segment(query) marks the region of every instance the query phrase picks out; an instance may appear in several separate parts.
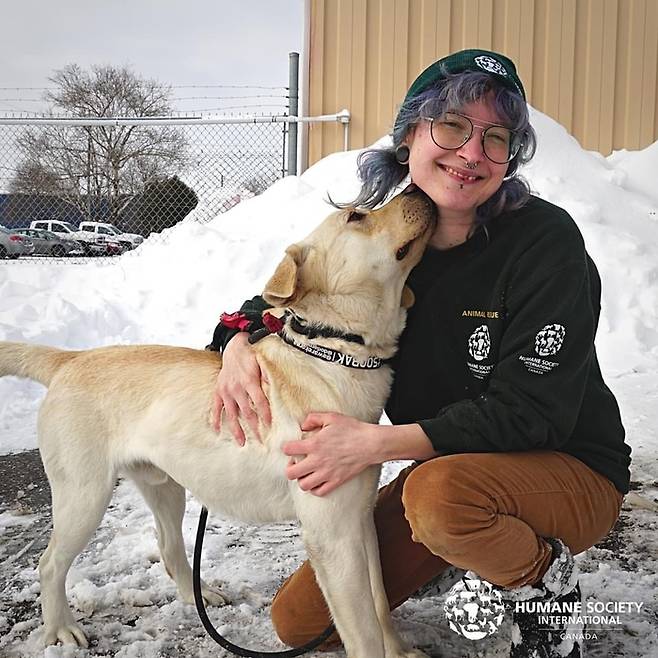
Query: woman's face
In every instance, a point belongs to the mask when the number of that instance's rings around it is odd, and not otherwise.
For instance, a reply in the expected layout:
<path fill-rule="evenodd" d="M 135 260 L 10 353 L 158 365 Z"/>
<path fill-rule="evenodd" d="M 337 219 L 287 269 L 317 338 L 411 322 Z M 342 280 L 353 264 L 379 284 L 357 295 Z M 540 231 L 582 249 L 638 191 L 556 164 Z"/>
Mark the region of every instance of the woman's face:
<path fill-rule="evenodd" d="M 456 150 L 446 150 L 436 145 L 431 137 L 429 120 L 421 120 L 407 137 L 406 142 L 410 149 L 409 166 L 412 181 L 434 200 L 439 210 L 441 218 L 469 219 L 474 221 L 476 208 L 482 204 L 496 192 L 502 183 L 509 164 L 498 164 L 491 161 L 483 154 L 481 138 L 483 128 L 476 126 L 468 142 Z M 474 123 L 487 127 L 493 124 L 501 125 L 502 121 L 487 102 L 480 101 L 467 104 L 456 111 L 471 118 Z M 469 163 L 471 168 L 467 168 L 466 163 Z"/>

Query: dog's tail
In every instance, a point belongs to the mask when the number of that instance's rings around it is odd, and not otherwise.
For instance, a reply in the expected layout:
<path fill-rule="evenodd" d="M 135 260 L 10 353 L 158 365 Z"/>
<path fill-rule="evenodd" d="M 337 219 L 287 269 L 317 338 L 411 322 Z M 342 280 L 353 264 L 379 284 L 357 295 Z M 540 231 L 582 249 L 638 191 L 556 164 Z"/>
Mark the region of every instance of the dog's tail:
<path fill-rule="evenodd" d="M 0 342 L 0 377 L 9 375 L 32 379 L 48 386 L 54 376 L 61 367 L 75 357 L 79 352 L 66 351 L 50 347 L 13 342 Z"/>

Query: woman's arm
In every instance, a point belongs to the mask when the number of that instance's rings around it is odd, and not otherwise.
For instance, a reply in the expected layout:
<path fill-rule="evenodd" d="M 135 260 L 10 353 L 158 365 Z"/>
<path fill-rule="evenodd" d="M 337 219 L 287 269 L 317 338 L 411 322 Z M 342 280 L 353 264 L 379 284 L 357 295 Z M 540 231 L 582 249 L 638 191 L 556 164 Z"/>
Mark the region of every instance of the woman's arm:
<path fill-rule="evenodd" d="M 292 458 L 286 472 L 288 479 L 298 481 L 300 488 L 319 496 L 325 495 L 372 465 L 395 459 L 410 459 L 425 460 L 437 455 L 427 436 L 418 424 L 390 426 L 366 423 L 345 415 L 334 413 L 310 413 L 300 427 L 309 435 L 302 440 L 289 442 L 283 445 L 283 452 Z"/>
<path fill-rule="evenodd" d="M 245 301 L 240 308 L 239 313 L 245 316 L 245 319 L 249 321 L 249 327 L 245 330 L 251 334 L 262 326 L 262 312 L 272 307 L 261 296 L 257 295 L 250 299 Z M 230 327 L 220 320 L 214 331 L 212 340 L 210 344 L 206 346 L 206 349 L 212 351 L 223 351 L 234 336 L 243 330 Z"/>
<path fill-rule="evenodd" d="M 245 445 L 246 438 L 239 419 L 245 420 L 256 436 L 259 437 L 259 419 L 268 426 L 272 420 L 268 401 L 262 390 L 264 377 L 251 346 L 248 342 L 249 334 L 261 327 L 262 312 L 271 307 L 262 297 L 256 296 L 249 300 L 245 301 L 241 307 L 240 312 L 249 321 L 246 330 L 237 329 L 220 322 L 214 331 L 213 340 L 207 349 L 223 352 L 222 367 L 216 381 L 214 392 L 213 425 L 216 431 L 220 432 L 223 412 L 230 429 L 239 445 Z"/>
<path fill-rule="evenodd" d="M 216 431 L 220 432 L 223 412 L 231 431 L 239 445 L 243 446 L 246 442 L 244 431 L 240 423 L 240 419 L 244 420 L 259 439 L 259 419 L 266 425 L 271 424 L 271 413 L 268 401 L 263 391 L 264 374 L 261 370 L 252 348 L 248 342 L 249 334 L 241 331 L 233 337 L 224 350 L 222 367 L 217 378 L 214 391 L 213 425 Z"/>

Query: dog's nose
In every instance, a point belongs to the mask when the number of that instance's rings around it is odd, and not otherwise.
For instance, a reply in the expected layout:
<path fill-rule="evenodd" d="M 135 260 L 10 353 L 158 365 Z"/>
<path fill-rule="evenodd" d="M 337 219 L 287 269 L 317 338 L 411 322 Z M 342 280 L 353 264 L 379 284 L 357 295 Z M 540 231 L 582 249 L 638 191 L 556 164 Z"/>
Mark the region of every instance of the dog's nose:
<path fill-rule="evenodd" d="M 402 194 L 408 195 L 417 192 L 419 188 L 418 187 L 415 183 L 410 183 L 402 192 Z"/>

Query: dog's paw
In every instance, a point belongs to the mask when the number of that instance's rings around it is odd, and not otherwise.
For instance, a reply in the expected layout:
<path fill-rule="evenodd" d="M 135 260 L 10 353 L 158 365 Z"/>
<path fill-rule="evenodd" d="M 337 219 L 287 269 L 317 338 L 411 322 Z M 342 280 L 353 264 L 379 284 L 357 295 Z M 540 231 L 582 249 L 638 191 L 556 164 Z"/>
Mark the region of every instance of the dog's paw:
<path fill-rule="evenodd" d="M 206 605 L 217 606 L 222 606 L 230 603 L 229 599 L 221 593 L 221 591 L 216 588 L 211 587 L 203 583 L 202 588 L 202 594 L 204 601 Z"/>
<path fill-rule="evenodd" d="M 70 645 L 88 648 L 88 641 L 84 633 L 78 624 L 73 621 L 58 626 L 44 629 L 43 642 L 45 646 L 53 645 L 60 642 L 64 645 Z"/>
<path fill-rule="evenodd" d="M 212 587 L 202 581 L 202 596 L 205 604 L 211 606 L 222 606 L 231 602 L 225 595 L 223 595 L 219 589 Z M 191 604 L 195 604 L 194 592 L 191 590 L 188 592 L 181 592 L 181 597 L 185 603 Z"/>

